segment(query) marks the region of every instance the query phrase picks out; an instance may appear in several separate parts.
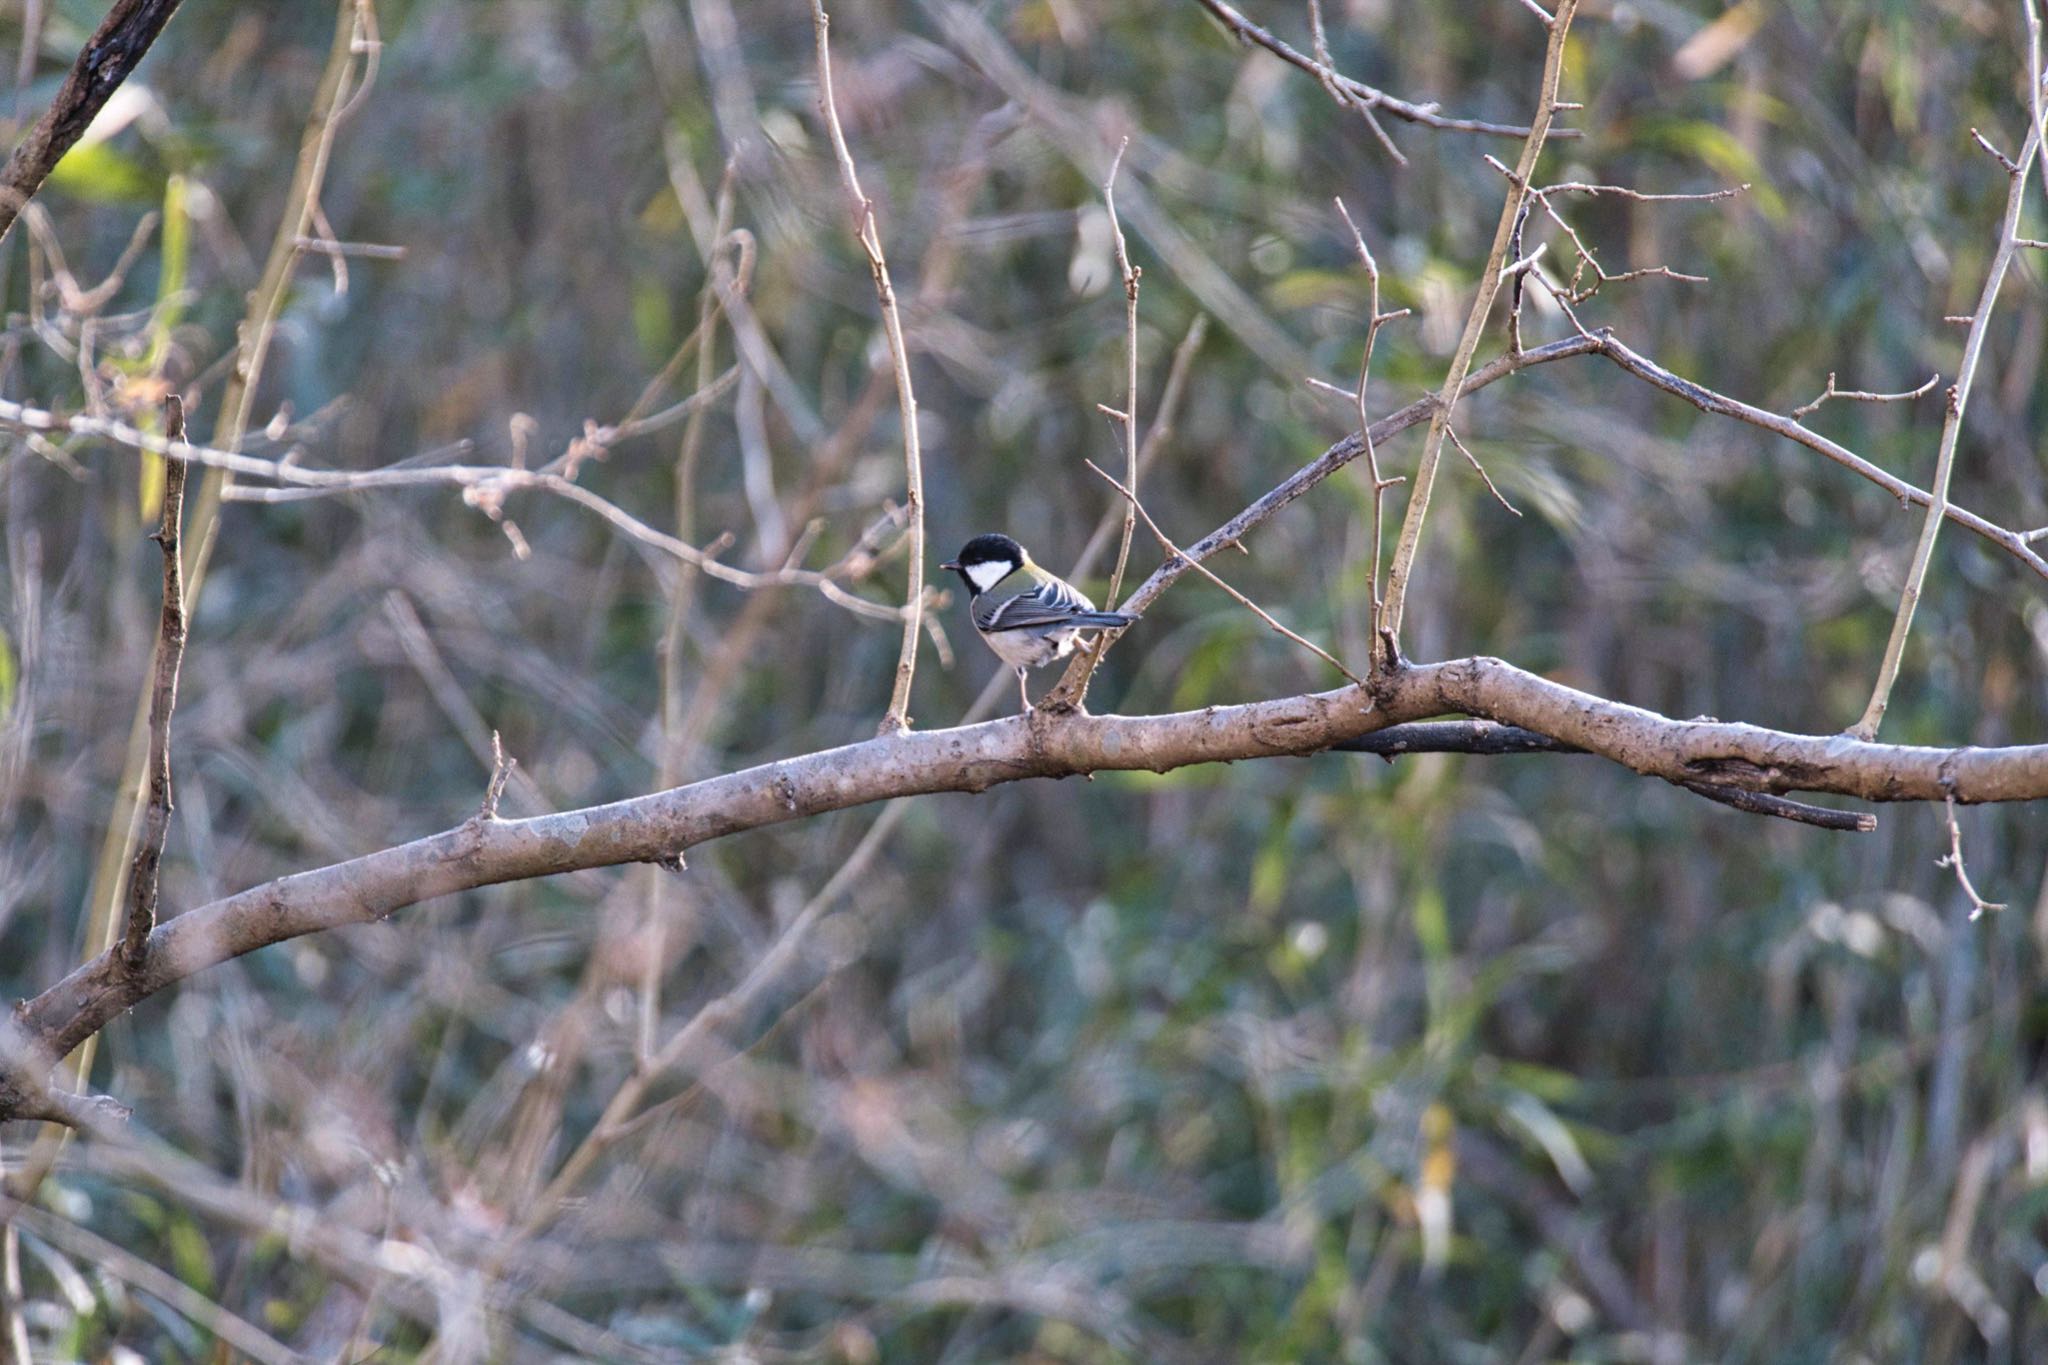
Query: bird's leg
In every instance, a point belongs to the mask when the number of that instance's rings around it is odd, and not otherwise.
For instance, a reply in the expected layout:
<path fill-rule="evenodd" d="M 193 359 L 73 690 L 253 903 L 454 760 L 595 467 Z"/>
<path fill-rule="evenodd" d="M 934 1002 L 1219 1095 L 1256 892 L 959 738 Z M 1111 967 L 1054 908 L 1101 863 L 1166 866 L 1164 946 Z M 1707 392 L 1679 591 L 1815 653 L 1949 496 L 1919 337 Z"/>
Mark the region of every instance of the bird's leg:
<path fill-rule="evenodd" d="M 1023 709 L 1023 714 L 1030 715 L 1035 709 L 1029 696 L 1026 680 L 1027 676 L 1027 669 L 1019 666 L 1016 670 L 1018 678 Z"/>

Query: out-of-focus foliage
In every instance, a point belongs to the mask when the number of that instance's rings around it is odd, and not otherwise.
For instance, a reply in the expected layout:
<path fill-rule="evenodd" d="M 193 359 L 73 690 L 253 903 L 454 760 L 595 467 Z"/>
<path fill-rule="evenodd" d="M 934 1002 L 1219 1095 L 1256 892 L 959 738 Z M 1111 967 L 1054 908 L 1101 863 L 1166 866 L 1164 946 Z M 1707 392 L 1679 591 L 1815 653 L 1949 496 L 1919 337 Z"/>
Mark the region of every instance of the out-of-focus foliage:
<path fill-rule="evenodd" d="M 71 1144 L 21 1232 L 30 1331 L 52 1358 L 214 1359 L 215 1337 L 58 1232 L 79 1224 L 315 1358 L 684 1358 L 872 1360 L 2030 1360 L 2048 1354 L 2045 823 L 2028 808 L 1963 814 L 1972 877 L 2006 912 L 1970 923 L 1937 811 L 1893 809 L 1867 838 L 1765 823 L 1575 757 L 1375 760 L 1331 756 L 920 800 L 807 936 L 802 971 L 649 1089 L 645 1116 L 551 1189 L 643 1052 L 741 979 L 879 818 L 859 810 L 702 848 L 681 877 L 644 868 L 491 889 L 216 968 L 108 1030 L 95 1082 L 134 1106 L 152 1161 Z M 1192 0 L 841 1 L 834 22 L 841 106 L 904 298 L 922 408 L 933 554 L 999 527 L 1062 567 L 1111 503 L 1081 459 L 1115 460 L 1124 332 L 1098 186 L 1119 137 L 1132 137 L 1118 197 L 1139 266 L 1145 413 L 1196 315 L 1214 319 L 1145 499 L 1178 539 L 1206 532 L 1349 428 L 1347 407 L 1302 383 L 1356 377 L 1365 291 L 1331 196 L 1358 212 L 1406 321 L 1380 338 L 1376 413 L 1437 386 L 1492 233 L 1514 144 L 1388 124 L 1405 168 L 1310 78 L 1232 43 Z M 872 292 L 816 112 L 809 11 L 792 0 L 385 0 L 378 81 L 337 137 L 322 206 L 335 235 L 408 255 L 300 265 L 261 387 L 254 450 L 355 470 L 472 440 L 471 463 L 551 459 L 592 420 L 616 421 L 697 323 L 706 274 L 692 185 L 754 239 L 753 306 L 795 399 L 748 377 L 706 420 L 679 533 L 748 566 L 838 561 L 902 491 L 893 393 L 859 408 L 879 352 Z M 886 698 L 898 634 L 797 590 L 751 596 L 688 577 L 572 504 L 528 494 L 504 508 L 525 546 L 447 489 L 226 507 L 185 666 L 167 909 L 450 825 L 476 809 L 495 728 L 521 764 L 508 814 L 608 800 L 683 779 L 870 735 Z M 1559 201 L 1611 270 L 1664 263 L 1713 280 L 1612 285 L 1581 311 L 1678 372 L 1770 409 L 1954 374 L 2007 181 L 1967 134 L 2022 141 L 2023 28 L 2012 0 L 1637 0 L 1587 6 L 1568 51 L 1569 127 L 1542 174 L 1665 192 L 1753 184 L 1721 205 Z M 1810 452 L 1702 414 L 1588 358 L 1528 370 L 1465 404 L 1458 426 L 1523 518 L 1449 464 L 1408 615 L 1411 654 L 1492 653 L 1642 706 L 1828 733 L 1862 708 L 1919 518 Z M 4 253 L 6 397 L 75 408 L 84 370 L 196 387 L 202 436 L 279 213 L 334 20 L 331 7 L 186 0 L 115 134 L 73 154 Z M 0 990 L 28 996 L 73 966 L 157 615 L 152 470 L 121 450 L 6 439 L 0 450 Z M 2048 628 L 2038 584 L 1953 527 L 1943 538 L 1886 736 L 1988 745 L 2043 735 Z M 1338 65 L 1446 113 L 1521 122 L 1533 97 L 1545 34 L 1524 4 L 1328 0 Z M 1094 705 L 1149 712 L 1332 685 L 1322 668 L 1191 577 L 1111 656 Z M 1956 499 L 2019 529 L 2046 524 L 2043 262 L 2030 252 L 2006 288 L 1962 444 Z M 1263 528 L 1221 571 L 1290 623 L 1357 661 L 1366 653 L 1364 480 L 1352 470 Z M 1885 468 L 1925 483 L 1940 422 L 1940 393 L 1909 405 L 1829 404 L 1808 420 Z M 580 481 L 657 527 L 678 530 L 678 427 L 586 465 Z M 912 711 L 926 727 L 957 719 L 995 669 L 954 602 L 939 615 L 958 659 L 924 658 Z M 51 243 L 87 285 L 112 268 L 145 212 L 170 215 L 85 334 L 52 297 Z M 54 5 L 24 111 L 47 99 L 97 7 Z M 1249 12 L 1306 49 L 1303 6 L 1259 2 Z M 900 547 L 854 587 L 879 602 L 901 594 Z M 280 1231 L 281 1204 L 379 1254 Z M 861 432 L 838 468 L 818 460 L 853 411 Z M 674 619 L 678 668 L 664 726 L 663 642 Z M 1569 331 L 1532 303 L 1531 340 Z"/>

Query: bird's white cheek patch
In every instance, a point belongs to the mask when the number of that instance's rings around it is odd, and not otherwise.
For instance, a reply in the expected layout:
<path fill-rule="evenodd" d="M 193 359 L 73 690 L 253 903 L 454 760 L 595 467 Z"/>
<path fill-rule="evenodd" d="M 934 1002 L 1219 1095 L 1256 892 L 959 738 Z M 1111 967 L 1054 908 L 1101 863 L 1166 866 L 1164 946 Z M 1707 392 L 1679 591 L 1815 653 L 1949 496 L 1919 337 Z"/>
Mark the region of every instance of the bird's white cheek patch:
<path fill-rule="evenodd" d="M 1012 571 L 1008 564 L 1000 561 L 992 561 L 968 566 L 965 572 L 978 590 L 985 592 L 991 589 Z"/>

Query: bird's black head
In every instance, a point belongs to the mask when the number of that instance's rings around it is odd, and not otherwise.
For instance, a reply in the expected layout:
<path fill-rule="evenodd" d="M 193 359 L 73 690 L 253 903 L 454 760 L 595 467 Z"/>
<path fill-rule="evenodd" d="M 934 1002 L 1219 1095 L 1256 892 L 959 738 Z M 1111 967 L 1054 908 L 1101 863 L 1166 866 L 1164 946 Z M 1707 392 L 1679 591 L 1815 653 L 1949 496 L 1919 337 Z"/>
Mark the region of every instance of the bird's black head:
<path fill-rule="evenodd" d="M 978 535 L 966 543 L 953 560 L 947 561 L 939 566 L 959 573 L 967 585 L 971 596 L 987 591 L 1026 563 L 1028 558 L 1022 546 L 1009 536 L 998 533 Z"/>

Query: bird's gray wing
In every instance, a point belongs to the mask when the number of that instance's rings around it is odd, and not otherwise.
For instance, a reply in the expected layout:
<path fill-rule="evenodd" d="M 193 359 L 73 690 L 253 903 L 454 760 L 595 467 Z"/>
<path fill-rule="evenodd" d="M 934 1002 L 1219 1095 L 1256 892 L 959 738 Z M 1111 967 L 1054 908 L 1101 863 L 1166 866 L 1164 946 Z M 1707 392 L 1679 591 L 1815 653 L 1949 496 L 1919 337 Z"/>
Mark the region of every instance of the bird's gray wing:
<path fill-rule="evenodd" d="M 1103 619 L 1115 614 L 1097 612 L 1085 596 L 1060 579 L 1050 577 L 1030 590 L 992 603 L 986 595 L 976 601 L 973 612 L 976 625 L 982 632 L 990 632 L 1052 627 L 1063 625 L 1106 626 L 1123 623 L 1123 618 Z"/>

